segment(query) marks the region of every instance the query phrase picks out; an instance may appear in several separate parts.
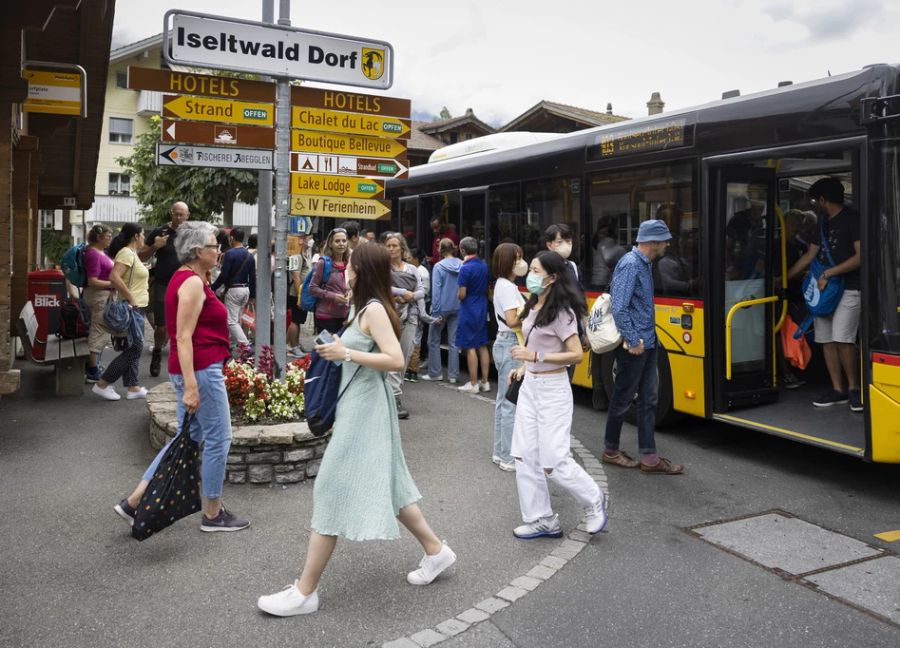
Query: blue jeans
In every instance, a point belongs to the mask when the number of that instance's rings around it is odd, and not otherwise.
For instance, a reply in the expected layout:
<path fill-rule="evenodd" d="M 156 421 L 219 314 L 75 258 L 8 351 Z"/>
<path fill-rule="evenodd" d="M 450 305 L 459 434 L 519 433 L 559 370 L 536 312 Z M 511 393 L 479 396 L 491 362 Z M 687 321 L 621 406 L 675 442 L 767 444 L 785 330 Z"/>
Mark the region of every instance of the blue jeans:
<path fill-rule="evenodd" d="M 508 331 L 498 332 L 492 350 L 492 354 L 497 373 L 497 391 L 495 405 L 493 456 L 498 458 L 505 463 L 511 463 L 513 459 L 510 453 L 511 442 L 515 419 L 516 405 L 505 399 L 508 375 L 514 370 L 521 366 L 521 362 L 512 359 L 510 352 L 512 348 L 518 344 L 515 333 Z"/>
<path fill-rule="evenodd" d="M 443 322 L 430 324 L 428 346 L 428 374 L 432 377 L 441 377 L 443 373 L 441 365 L 441 355 L 440 351 L 441 333 L 446 325 L 449 347 L 448 356 L 448 378 L 457 379 L 459 375 L 459 353 L 455 342 L 458 319 L 457 313 L 441 314 Z"/>
<path fill-rule="evenodd" d="M 219 362 L 195 372 L 200 400 L 199 406 L 190 425 L 190 437 L 202 446 L 200 474 L 202 495 L 209 500 L 221 497 L 225 475 L 227 458 L 231 443 L 232 435 L 230 409 L 222 371 L 223 363 Z M 183 404 L 184 382 L 183 375 L 170 373 L 169 378 L 177 395 L 176 406 L 177 421 L 182 422 L 185 415 L 185 408 Z M 143 480 L 150 480 L 169 445 L 170 441 L 159 452 L 143 475 Z"/>
<path fill-rule="evenodd" d="M 644 454 L 655 453 L 655 413 L 657 402 L 657 358 L 658 352 L 656 348 L 647 349 L 640 355 L 633 355 L 621 347 L 615 350 L 617 370 L 614 391 L 610 401 L 605 430 L 605 449 L 612 452 L 618 451 L 624 416 L 637 393 L 637 420 L 639 453 Z"/>

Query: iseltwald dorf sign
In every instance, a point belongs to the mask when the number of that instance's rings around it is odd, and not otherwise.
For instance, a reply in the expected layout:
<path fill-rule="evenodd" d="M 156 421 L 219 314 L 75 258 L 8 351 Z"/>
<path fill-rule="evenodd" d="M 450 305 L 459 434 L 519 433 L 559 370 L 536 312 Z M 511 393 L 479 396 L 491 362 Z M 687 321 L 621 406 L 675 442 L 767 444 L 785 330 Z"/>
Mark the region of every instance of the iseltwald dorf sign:
<path fill-rule="evenodd" d="M 188 65 L 214 69 L 222 69 L 372 88 L 386 89 L 392 85 L 393 67 L 393 49 L 386 42 L 268 24 L 170 9 L 166 14 L 164 24 L 164 58 L 172 65 Z"/>

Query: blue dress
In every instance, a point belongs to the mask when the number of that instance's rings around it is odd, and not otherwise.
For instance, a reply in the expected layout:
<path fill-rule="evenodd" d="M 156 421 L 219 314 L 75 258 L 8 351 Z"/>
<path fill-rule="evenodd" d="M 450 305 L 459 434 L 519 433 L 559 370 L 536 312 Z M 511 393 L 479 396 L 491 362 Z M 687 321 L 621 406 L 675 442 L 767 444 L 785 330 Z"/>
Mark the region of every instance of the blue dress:
<path fill-rule="evenodd" d="M 458 323 L 456 337 L 456 346 L 461 349 L 472 349 L 487 345 L 488 341 L 486 324 L 487 320 L 487 292 L 489 280 L 489 272 L 486 264 L 482 259 L 476 257 L 465 262 L 459 271 L 458 286 L 466 288 L 466 296 L 460 303 L 458 314 Z"/>
<path fill-rule="evenodd" d="M 416 502 L 421 498 L 403 457 L 395 400 L 383 372 L 351 363 L 343 363 L 340 390 L 344 389 L 358 367 L 360 371 L 338 403 L 334 428 L 314 484 L 312 529 L 323 535 L 341 536 L 351 540 L 393 539 L 400 536 L 396 516 L 400 509 Z M 359 328 L 357 317 L 342 334 L 342 341 L 347 348 L 369 352 L 374 340 Z"/>

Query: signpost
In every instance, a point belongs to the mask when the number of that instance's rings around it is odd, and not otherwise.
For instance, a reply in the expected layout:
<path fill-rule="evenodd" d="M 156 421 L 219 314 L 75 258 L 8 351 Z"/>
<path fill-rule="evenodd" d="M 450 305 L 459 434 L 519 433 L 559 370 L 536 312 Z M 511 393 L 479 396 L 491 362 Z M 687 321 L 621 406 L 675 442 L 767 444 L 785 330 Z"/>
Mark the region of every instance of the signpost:
<path fill-rule="evenodd" d="M 180 166 L 220 167 L 260 170 L 271 170 L 273 166 L 273 153 L 271 149 L 256 149 L 213 147 L 186 145 L 169 145 L 157 143 L 157 165 Z"/>
<path fill-rule="evenodd" d="M 84 84 L 85 72 L 79 67 L 77 72 L 23 69 L 21 75 L 28 83 L 28 95 L 22 107 L 24 112 L 85 116 L 84 96 L 86 91 Z M 68 70 L 79 66 L 67 65 Z"/>
<path fill-rule="evenodd" d="M 221 146 L 225 145 L 273 149 L 275 145 L 275 130 L 271 128 L 217 124 L 205 122 L 177 121 L 164 119 L 162 123 L 161 135 L 164 142 L 188 143 Z"/>
<path fill-rule="evenodd" d="M 224 98 L 229 99 L 275 103 L 275 85 L 271 83 L 249 80 L 148 68 L 129 66 L 127 72 L 127 87 L 131 89 Z"/>
<path fill-rule="evenodd" d="M 390 214 L 390 202 L 381 200 L 340 197 L 326 197 L 313 195 L 291 194 L 290 213 L 311 216 L 352 219 L 375 220 Z"/>
<path fill-rule="evenodd" d="M 293 106 L 292 111 L 292 127 L 311 130 L 357 134 L 400 139 L 409 139 L 410 123 L 408 119 L 341 112 L 323 109 Z"/>
<path fill-rule="evenodd" d="M 264 0 L 263 23 L 170 9 L 164 17 L 163 58 L 171 65 L 234 70 L 275 77 L 277 84 L 170 71 L 129 69 L 128 88 L 164 92 L 162 141 L 157 148 L 158 164 L 260 169 L 260 204 L 270 182 L 263 179 L 275 159 L 274 294 L 275 323 L 284 321 L 287 296 L 286 243 L 288 233 L 310 233 L 313 217 L 376 219 L 390 215 L 390 204 L 383 200 L 385 178 L 405 177 L 408 171 L 405 142 L 411 131 L 409 100 L 288 85 L 289 78 L 385 89 L 393 84 L 393 49 L 387 42 L 290 28 L 289 0 L 281 0 L 278 25 L 272 24 L 272 0 Z M 285 332 L 282 326 L 274 327 L 275 376 L 281 377 L 285 358 Z M 260 242 L 265 242 L 267 209 L 260 208 Z M 265 314 L 259 321 L 268 329 Z M 264 309 L 267 293 L 258 305 Z"/>
<path fill-rule="evenodd" d="M 235 70 L 286 78 L 295 78 L 371 88 L 386 89 L 391 87 L 393 79 L 393 48 L 384 41 L 365 39 L 293 28 L 282 24 L 275 25 L 171 9 L 164 16 L 163 57 L 172 65 L 192 65 L 206 68 Z"/>
<path fill-rule="evenodd" d="M 291 172 L 316 173 L 334 175 L 350 175 L 370 177 L 393 178 L 404 178 L 408 176 L 407 160 L 372 158 L 368 158 L 297 152 L 291 152 Z"/>
<path fill-rule="evenodd" d="M 262 126 L 272 126 L 274 122 L 274 112 L 272 104 L 239 101 L 179 95 L 163 95 L 163 116 L 199 121 Z"/>

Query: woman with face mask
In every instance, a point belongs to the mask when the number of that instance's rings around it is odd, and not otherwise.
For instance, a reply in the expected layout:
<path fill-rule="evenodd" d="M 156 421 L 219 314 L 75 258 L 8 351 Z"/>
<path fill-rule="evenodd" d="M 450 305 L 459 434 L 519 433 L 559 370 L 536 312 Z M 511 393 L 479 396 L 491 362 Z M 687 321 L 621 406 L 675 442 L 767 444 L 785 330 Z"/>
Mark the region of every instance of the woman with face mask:
<path fill-rule="evenodd" d="M 514 535 L 521 539 L 563 536 L 557 514 L 553 513 L 547 481 L 552 480 L 571 494 L 584 509 L 584 525 L 590 534 L 601 531 L 606 524 L 605 497 L 595 482 L 571 456 L 570 439 L 573 411 L 573 398 L 566 366 L 581 362 L 583 354 L 578 334 L 578 320 L 586 315 L 583 301 L 565 276 L 567 262 L 556 252 L 546 251 L 538 254 L 531 262 L 526 284 L 531 295 L 521 314 L 522 330 L 526 344 L 512 348 L 511 358 L 526 363 L 510 375 L 523 380 L 517 403 L 510 455 L 515 459 L 517 488 L 523 524 L 514 529 Z"/>
<path fill-rule="evenodd" d="M 519 313 L 526 302 L 515 283 L 516 278 L 526 276 L 528 269 L 521 247 L 513 243 L 502 243 L 495 249 L 492 259 L 492 271 L 496 279 L 493 295 L 493 304 L 498 330 L 492 350 L 493 358 L 497 373 L 498 387 L 495 404 L 494 437 L 492 461 L 502 470 L 510 472 L 515 471 L 515 464 L 510 453 L 510 447 L 516 406 L 504 397 L 506 390 L 502 387 L 507 384 L 509 373 L 519 368 L 522 364 L 511 357 L 511 350 L 516 346 L 523 343 Z"/>

